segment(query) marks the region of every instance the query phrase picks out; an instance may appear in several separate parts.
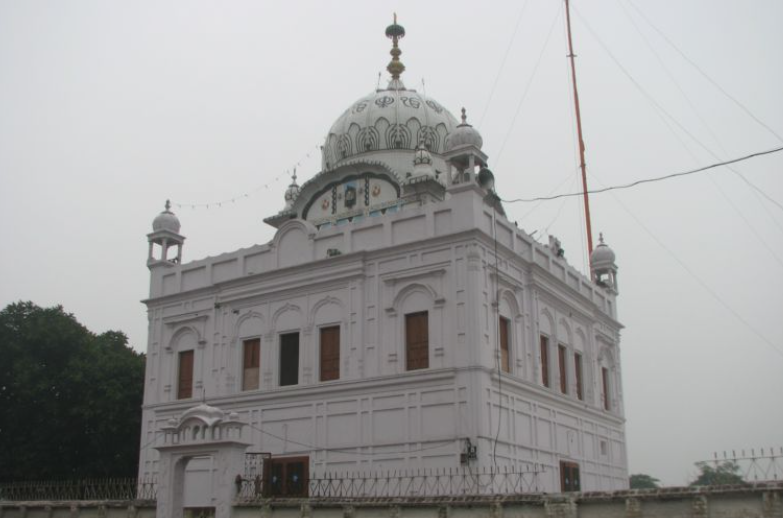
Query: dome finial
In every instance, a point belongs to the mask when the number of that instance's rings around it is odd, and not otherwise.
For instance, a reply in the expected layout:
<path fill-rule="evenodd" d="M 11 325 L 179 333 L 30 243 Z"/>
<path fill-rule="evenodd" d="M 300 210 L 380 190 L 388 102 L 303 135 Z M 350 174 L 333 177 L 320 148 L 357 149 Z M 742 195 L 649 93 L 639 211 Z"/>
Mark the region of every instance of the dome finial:
<path fill-rule="evenodd" d="M 285 203 L 285 210 L 289 210 L 293 208 L 294 202 L 299 195 L 300 191 L 300 187 L 298 186 L 297 181 L 296 168 L 294 168 L 293 173 L 291 177 L 291 183 L 286 190 L 284 195 Z"/>
<path fill-rule="evenodd" d="M 466 109 L 463 107 L 462 106 L 461 112 L 461 116 L 462 124 L 467 124 L 466 119 L 467 119 L 466 114 Z"/>
<path fill-rule="evenodd" d="M 599 243 L 601 244 L 605 244 L 604 241 L 603 234 L 601 231 L 599 234 Z"/>
<path fill-rule="evenodd" d="M 165 211 L 169 212 L 170 210 L 171 204 L 169 199 L 167 199 L 165 203 Z"/>
<path fill-rule="evenodd" d="M 399 58 L 401 51 L 398 46 L 398 41 L 405 36 L 405 28 L 397 23 L 397 16 L 394 12 L 393 24 L 388 26 L 385 32 L 386 36 L 392 40 L 393 46 L 390 52 L 392 59 L 387 67 L 388 72 L 392 75 L 392 80 L 395 81 L 399 80 L 400 74 L 404 72 L 405 68 Z"/>

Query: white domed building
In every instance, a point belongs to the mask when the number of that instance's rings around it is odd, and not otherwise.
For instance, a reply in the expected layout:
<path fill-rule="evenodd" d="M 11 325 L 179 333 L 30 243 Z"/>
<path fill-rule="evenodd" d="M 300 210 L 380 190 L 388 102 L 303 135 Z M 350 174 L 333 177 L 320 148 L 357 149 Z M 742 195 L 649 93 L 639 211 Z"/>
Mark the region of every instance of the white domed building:
<path fill-rule="evenodd" d="M 461 122 L 436 100 L 403 86 L 397 41 L 405 32 L 397 23 L 386 29 L 393 42 L 389 84 L 349 105 L 328 131 L 323 147 L 322 169 L 299 186 L 296 177 L 281 196 L 281 211 L 264 220 L 277 229 L 271 242 L 184 264 L 179 220 L 167 209 L 154 220 L 150 241 L 151 292 L 147 301 L 149 324 L 142 444 L 149 444 L 170 420 L 202 401 L 236 414 L 250 431 L 251 451 L 269 453 L 285 477 L 292 465 L 309 477 L 333 471 L 371 472 L 415 468 L 502 468 L 537 471 L 535 489 L 541 492 L 624 489 L 628 482 L 619 344 L 621 325 L 616 318 L 616 270 L 614 253 L 602 243 L 593 254 L 600 271 L 588 278 L 569 264 L 560 250 L 541 244 L 505 217 L 494 175 L 488 168 L 482 138 L 462 111 Z M 158 452 L 144 447 L 140 459 L 140 476 L 156 474 Z M 166 252 L 173 245 L 179 249 L 174 258 Z"/>

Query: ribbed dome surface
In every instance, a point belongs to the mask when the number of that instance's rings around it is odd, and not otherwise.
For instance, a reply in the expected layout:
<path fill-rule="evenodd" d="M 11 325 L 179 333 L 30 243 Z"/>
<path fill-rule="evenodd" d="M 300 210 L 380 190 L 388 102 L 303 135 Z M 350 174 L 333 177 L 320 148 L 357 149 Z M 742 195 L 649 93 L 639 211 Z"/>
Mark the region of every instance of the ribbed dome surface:
<path fill-rule="evenodd" d="M 446 138 L 457 126 L 458 122 L 451 113 L 435 101 L 413 90 L 406 89 L 400 81 L 392 81 L 389 88 L 376 91 L 356 101 L 338 118 L 329 131 L 323 150 L 323 170 L 332 169 L 343 160 L 363 153 L 381 150 L 398 149 L 415 150 L 420 140 L 430 152 L 439 153 L 445 152 Z"/>

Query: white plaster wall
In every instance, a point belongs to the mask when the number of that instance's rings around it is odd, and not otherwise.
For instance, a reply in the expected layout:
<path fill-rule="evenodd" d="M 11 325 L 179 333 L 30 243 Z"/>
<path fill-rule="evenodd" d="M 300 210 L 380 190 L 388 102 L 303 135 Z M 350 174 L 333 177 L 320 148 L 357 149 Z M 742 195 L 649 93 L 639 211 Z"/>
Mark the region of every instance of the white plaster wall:
<path fill-rule="evenodd" d="M 539 462 L 556 468 L 560 459 L 577 460 L 582 467 L 584 489 L 622 488 L 627 480 L 618 345 L 620 325 L 613 320 L 608 303 L 615 299 L 500 216 L 489 213 L 478 192 L 464 188 L 442 203 L 406 208 L 402 212 L 318 231 L 307 222 L 292 220 L 283 224 L 271 243 L 191 263 L 153 269 L 149 305 L 150 333 L 140 471 L 142 476 L 156 471 L 155 433 L 169 417 L 176 416 L 204 395 L 210 403 L 239 413 L 252 427 L 254 450 L 283 455 L 309 454 L 312 470 L 457 466 L 464 437 L 479 442 L 479 465 L 492 465 L 491 449 L 507 463 Z M 540 387 L 538 334 L 550 335 L 555 349 L 558 341 L 584 354 L 585 402 L 576 402 L 575 393 L 560 395 L 554 354 L 551 389 Z M 404 314 L 428 310 L 430 369 L 405 372 Z M 327 325 L 341 326 L 340 380 L 318 382 L 318 328 Z M 279 334 L 294 331 L 300 332 L 299 385 L 279 387 Z M 242 340 L 261 337 L 260 389 L 241 392 Z M 511 369 L 499 391 L 492 373 L 498 362 L 496 321 L 499 313 L 511 321 Z M 176 400 L 176 374 L 178 351 L 194 349 L 194 400 Z M 600 361 L 612 363 L 616 407 L 609 413 L 600 412 Z M 506 424 L 495 447 L 497 415 L 503 413 Z M 559 490 L 559 479 L 552 470 L 545 491 Z M 326 248 L 340 248 L 341 256 L 326 257 Z M 602 456 L 599 441 L 606 441 L 608 454 Z"/>

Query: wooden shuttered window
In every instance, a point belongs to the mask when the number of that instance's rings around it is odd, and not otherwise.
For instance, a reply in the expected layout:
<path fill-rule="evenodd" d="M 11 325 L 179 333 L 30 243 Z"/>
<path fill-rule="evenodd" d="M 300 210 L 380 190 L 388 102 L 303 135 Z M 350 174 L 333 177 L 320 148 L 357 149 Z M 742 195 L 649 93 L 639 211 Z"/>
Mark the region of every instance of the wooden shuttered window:
<path fill-rule="evenodd" d="M 584 400 L 583 385 L 583 376 L 582 355 L 578 353 L 574 353 L 574 358 L 575 379 L 576 387 L 576 395 L 579 400 Z"/>
<path fill-rule="evenodd" d="M 603 402 L 604 409 L 608 411 L 611 407 L 610 403 L 609 386 L 609 372 L 606 367 L 602 367 L 601 371 L 602 377 Z"/>
<path fill-rule="evenodd" d="M 549 346 L 548 342 L 548 337 L 541 335 L 540 338 L 540 355 L 541 367 L 542 383 L 544 387 L 550 387 L 549 370 L 549 351 L 548 353 Z"/>
<path fill-rule="evenodd" d="M 410 370 L 425 369 L 429 367 L 428 320 L 428 312 L 424 311 L 405 315 L 406 356 L 406 369 Z"/>
<path fill-rule="evenodd" d="M 188 351 L 183 351 L 179 353 L 178 375 L 178 382 L 177 399 L 187 399 L 193 397 L 193 382 L 194 360 L 194 353 L 193 349 Z"/>
<path fill-rule="evenodd" d="M 242 390 L 257 390 L 259 386 L 260 354 L 260 338 L 245 340 L 243 343 L 243 367 Z"/>
<path fill-rule="evenodd" d="M 294 385 L 298 384 L 299 363 L 299 332 L 280 335 L 280 386 Z"/>
<path fill-rule="evenodd" d="M 334 326 L 332 327 L 325 327 L 320 329 L 320 381 L 327 381 L 340 379 L 340 326 Z"/>
<path fill-rule="evenodd" d="M 566 361 L 566 356 L 567 350 L 565 346 L 559 343 L 558 348 L 558 364 L 559 368 L 560 388 L 562 394 L 567 394 L 568 388 L 567 378 Z"/>
<path fill-rule="evenodd" d="M 505 372 L 510 372 L 510 360 L 509 329 L 509 320 L 503 317 L 499 317 L 500 350 L 501 369 Z"/>

